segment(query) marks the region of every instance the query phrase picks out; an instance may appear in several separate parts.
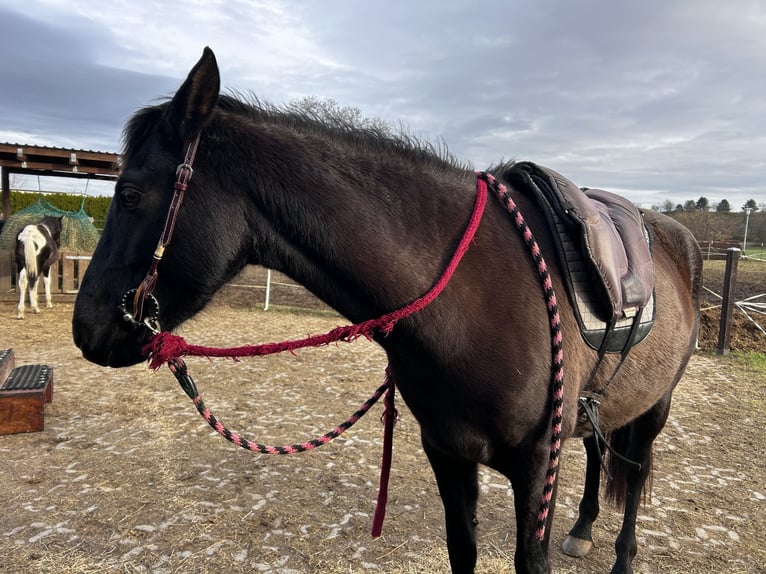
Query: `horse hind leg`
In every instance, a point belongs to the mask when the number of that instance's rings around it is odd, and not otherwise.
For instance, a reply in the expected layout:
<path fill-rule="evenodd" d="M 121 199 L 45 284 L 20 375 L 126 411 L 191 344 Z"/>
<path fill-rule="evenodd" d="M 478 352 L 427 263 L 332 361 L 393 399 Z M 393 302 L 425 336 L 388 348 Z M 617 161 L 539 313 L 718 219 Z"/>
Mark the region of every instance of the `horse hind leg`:
<path fill-rule="evenodd" d="M 28 288 L 30 304 L 30 307 L 33 312 L 37 314 L 40 313 L 38 302 L 38 292 L 37 294 L 38 282 L 39 276 L 28 282 Z"/>
<path fill-rule="evenodd" d="M 25 309 L 25 303 L 26 293 L 28 286 L 28 282 L 26 269 L 22 269 L 19 273 L 18 279 L 18 283 L 17 287 L 19 291 L 19 303 L 17 309 L 17 319 L 24 319 Z"/>
<path fill-rule="evenodd" d="M 447 545 L 452 574 L 473 574 L 477 559 L 476 538 L 476 510 L 479 492 L 478 485 L 478 465 L 473 462 L 449 456 L 430 445 L 423 439 L 424 449 L 434 472 L 445 514 Z"/>
<path fill-rule="evenodd" d="M 648 411 L 629 424 L 612 434 L 612 446 L 625 454 L 627 459 L 640 463 L 640 469 L 627 465 L 615 457 L 609 456 L 609 468 L 612 478 L 607 485 L 607 498 L 617 504 L 624 503 L 624 513 L 622 526 L 615 543 L 616 560 L 610 574 L 633 574 L 632 563 L 637 551 L 637 545 L 635 533 L 638 510 L 644 494 L 647 478 L 651 487 L 652 457 L 653 442 L 664 426 L 670 409 L 672 389 L 663 398 Z"/>
<path fill-rule="evenodd" d="M 593 435 L 582 440 L 586 451 L 586 472 L 583 496 L 580 502 L 578 512 L 578 518 L 568 534 L 562 545 L 562 551 L 567 555 L 580 558 L 588 554 L 593 546 L 592 533 L 592 526 L 599 513 L 599 493 L 602 458 L 602 454 L 598 447 L 596 437 Z"/>
<path fill-rule="evenodd" d="M 43 281 L 45 294 L 46 304 L 46 308 L 52 308 L 53 306 L 51 292 L 51 284 L 50 286 L 51 281 L 50 277 L 51 269 L 49 268 L 47 272 L 43 276 Z"/>

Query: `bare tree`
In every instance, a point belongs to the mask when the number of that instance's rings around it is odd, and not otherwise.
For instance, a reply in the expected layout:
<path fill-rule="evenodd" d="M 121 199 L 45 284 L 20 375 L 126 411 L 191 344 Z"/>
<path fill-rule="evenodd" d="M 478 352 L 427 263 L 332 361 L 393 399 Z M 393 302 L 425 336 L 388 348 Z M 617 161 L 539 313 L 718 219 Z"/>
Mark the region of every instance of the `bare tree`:
<path fill-rule="evenodd" d="M 335 99 L 323 99 L 313 96 L 309 96 L 293 100 L 289 103 L 288 108 L 294 109 L 300 112 L 321 120 L 328 120 L 339 125 L 374 130 L 387 134 L 393 133 L 391 126 L 382 119 L 365 117 L 359 108 L 352 106 L 341 106 Z"/>

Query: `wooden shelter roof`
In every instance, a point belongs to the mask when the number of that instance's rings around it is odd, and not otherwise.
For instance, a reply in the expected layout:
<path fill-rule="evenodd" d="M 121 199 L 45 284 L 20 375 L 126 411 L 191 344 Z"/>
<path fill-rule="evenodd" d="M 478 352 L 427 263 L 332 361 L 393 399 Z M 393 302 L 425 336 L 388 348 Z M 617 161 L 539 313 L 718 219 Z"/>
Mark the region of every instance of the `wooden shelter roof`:
<path fill-rule="evenodd" d="M 96 151 L 10 143 L 0 143 L 0 170 L 2 174 L 2 219 L 9 218 L 10 202 L 10 173 L 75 178 L 87 178 L 103 180 L 116 180 L 119 173 L 119 154 Z"/>
<path fill-rule="evenodd" d="M 43 175 L 39 172 L 51 172 L 44 175 L 71 176 L 85 175 L 95 179 L 116 179 L 118 172 L 118 154 L 105 152 L 19 144 L 11 143 L 0 143 L 0 166 L 5 168 L 14 173 L 33 173 L 37 175 Z"/>

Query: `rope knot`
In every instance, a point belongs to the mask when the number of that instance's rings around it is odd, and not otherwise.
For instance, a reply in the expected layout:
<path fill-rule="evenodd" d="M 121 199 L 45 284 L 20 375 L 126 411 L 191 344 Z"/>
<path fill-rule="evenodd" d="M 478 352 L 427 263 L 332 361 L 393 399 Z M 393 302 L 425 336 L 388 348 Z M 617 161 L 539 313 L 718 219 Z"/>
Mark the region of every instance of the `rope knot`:
<path fill-rule="evenodd" d="M 185 340 L 181 337 L 168 332 L 161 332 L 154 336 L 150 341 L 143 349 L 144 354 L 148 355 L 150 368 L 155 371 L 170 361 L 174 361 L 188 354 L 188 345 Z"/>

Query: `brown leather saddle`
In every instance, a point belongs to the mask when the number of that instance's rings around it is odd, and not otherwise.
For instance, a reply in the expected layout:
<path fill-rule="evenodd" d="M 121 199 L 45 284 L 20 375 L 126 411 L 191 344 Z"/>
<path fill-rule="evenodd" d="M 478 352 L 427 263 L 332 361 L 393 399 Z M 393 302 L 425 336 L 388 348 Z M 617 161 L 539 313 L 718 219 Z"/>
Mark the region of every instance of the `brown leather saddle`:
<path fill-rule="evenodd" d="M 604 190 L 580 188 L 555 171 L 531 162 L 517 162 L 505 175 L 514 188 L 535 198 L 548 218 L 554 237 L 567 289 L 585 341 L 600 352 L 627 352 L 631 346 L 643 340 L 649 333 L 654 321 L 654 272 L 651 254 L 651 241 L 640 211 L 627 199 Z"/>

